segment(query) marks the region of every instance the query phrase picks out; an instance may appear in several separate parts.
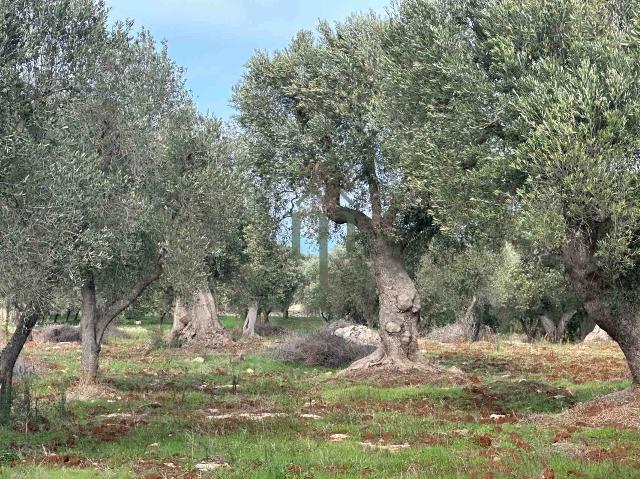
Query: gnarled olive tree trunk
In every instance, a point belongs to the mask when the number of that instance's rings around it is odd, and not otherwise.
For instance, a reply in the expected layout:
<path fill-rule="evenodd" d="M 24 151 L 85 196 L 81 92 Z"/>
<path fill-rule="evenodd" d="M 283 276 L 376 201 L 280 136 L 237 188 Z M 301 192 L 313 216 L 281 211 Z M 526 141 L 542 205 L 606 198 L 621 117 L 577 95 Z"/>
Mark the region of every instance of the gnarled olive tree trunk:
<path fill-rule="evenodd" d="M 28 313 L 22 312 L 19 314 L 18 321 L 16 328 L 9 341 L 0 353 L 0 424 L 6 423 L 10 416 L 12 401 L 12 389 L 13 373 L 15 365 L 20 354 L 36 323 L 41 315 L 40 311 L 32 311 Z"/>
<path fill-rule="evenodd" d="M 391 366 L 404 370 L 419 368 L 424 361 L 417 345 L 419 312 L 421 306 L 418 292 L 413 281 L 409 276 L 402 262 L 399 252 L 380 239 L 377 239 L 373 259 L 374 273 L 378 287 L 379 301 L 379 332 L 381 339 L 381 345 L 374 353 L 352 364 L 347 370 L 363 369 L 378 366 Z"/>
<path fill-rule="evenodd" d="M 255 326 L 258 316 L 258 302 L 252 302 L 249 306 L 247 315 L 245 321 L 243 325 L 243 336 L 256 336 L 255 330 Z"/>
<path fill-rule="evenodd" d="M 218 343 L 225 334 L 224 328 L 219 321 L 217 308 L 214 296 L 209 288 L 204 288 L 194 293 L 191 304 L 188 308 L 177 298 L 174 308 L 173 325 L 172 334 L 186 342 L 191 342 L 195 341 L 212 344 Z"/>
<path fill-rule="evenodd" d="M 569 240 L 564 249 L 563 255 L 565 267 L 575 290 L 590 318 L 615 341 L 617 342 L 625 356 L 630 370 L 634 386 L 640 386 L 640 316 L 637 312 L 633 301 L 626 300 L 623 292 L 618 293 L 608 286 L 603 279 L 595 258 L 595 241 L 585 232 L 578 230 L 570 232 Z"/>

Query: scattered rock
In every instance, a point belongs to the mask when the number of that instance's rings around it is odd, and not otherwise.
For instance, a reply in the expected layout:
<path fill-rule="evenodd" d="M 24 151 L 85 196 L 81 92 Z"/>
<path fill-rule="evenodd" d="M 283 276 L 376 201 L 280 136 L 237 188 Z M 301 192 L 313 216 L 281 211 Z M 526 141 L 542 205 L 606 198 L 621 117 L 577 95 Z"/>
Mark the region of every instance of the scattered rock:
<path fill-rule="evenodd" d="M 314 414 L 304 413 L 306 414 L 300 414 L 300 418 L 307 419 L 322 419 L 322 416 L 321 416 Z"/>
<path fill-rule="evenodd" d="M 347 342 L 364 345 L 376 346 L 380 344 L 380 337 L 378 332 L 363 325 L 354 325 L 336 329 L 333 334 L 336 336 L 344 338 Z"/>
<path fill-rule="evenodd" d="M 337 433 L 329 436 L 330 443 L 331 442 L 341 442 L 351 437 L 347 434 L 341 433 Z"/>
<path fill-rule="evenodd" d="M 214 457 L 214 458 L 203 461 L 195 465 L 194 468 L 202 472 L 208 472 L 216 470 L 220 468 L 226 468 L 230 466 L 223 457 Z"/>
<path fill-rule="evenodd" d="M 254 420 L 257 421 L 261 421 L 267 418 L 280 417 L 288 416 L 284 413 L 274 413 L 266 412 L 264 413 L 232 413 L 217 415 L 207 416 L 208 419 L 217 420 L 230 419 L 234 418 Z"/>
<path fill-rule="evenodd" d="M 584 342 L 599 341 L 612 341 L 612 339 L 606 332 L 596 325 L 593 331 L 585 337 Z"/>
<path fill-rule="evenodd" d="M 361 442 L 360 445 L 370 449 L 380 450 L 384 450 L 393 453 L 397 452 L 400 450 L 405 449 L 410 447 L 410 445 L 405 443 L 406 444 L 376 444 L 369 442 Z"/>
<path fill-rule="evenodd" d="M 192 362 L 196 363 L 200 363 L 201 364 L 205 362 L 205 359 L 202 357 L 196 357 L 192 359 Z"/>

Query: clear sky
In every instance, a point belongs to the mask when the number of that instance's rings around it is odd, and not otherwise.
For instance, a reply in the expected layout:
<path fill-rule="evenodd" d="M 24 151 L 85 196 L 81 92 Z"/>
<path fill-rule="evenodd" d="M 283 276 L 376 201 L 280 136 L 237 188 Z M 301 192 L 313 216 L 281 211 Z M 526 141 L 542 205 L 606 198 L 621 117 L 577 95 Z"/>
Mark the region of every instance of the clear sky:
<path fill-rule="evenodd" d="M 352 12 L 373 10 L 383 14 L 390 0 L 105 0 L 111 11 L 111 19 L 134 19 L 137 27 L 144 26 L 159 40 L 167 40 L 171 57 L 180 65 L 186 68 L 187 81 L 201 111 L 227 119 L 234 113 L 229 105 L 232 86 L 239 80 L 245 63 L 255 50 L 272 50 L 284 48 L 298 30 L 314 28 L 320 18 L 332 21 L 344 19 Z"/>

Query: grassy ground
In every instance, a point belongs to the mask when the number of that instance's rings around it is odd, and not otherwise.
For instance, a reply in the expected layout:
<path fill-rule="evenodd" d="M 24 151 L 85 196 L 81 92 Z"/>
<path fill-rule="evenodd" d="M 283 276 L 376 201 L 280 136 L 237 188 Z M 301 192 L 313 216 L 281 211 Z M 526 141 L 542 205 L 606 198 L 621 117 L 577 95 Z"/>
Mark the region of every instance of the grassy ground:
<path fill-rule="evenodd" d="M 286 365 L 269 357 L 269 342 L 241 342 L 226 353 L 166 349 L 150 350 L 157 326 L 145 323 L 128 328 L 130 338 L 114 340 L 102 350 L 102 385 L 95 391 L 73 385 L 78 369 L 79 347 L 74 344 L 29 344 L 25 356 L 39 368 L 30 385 L 30 409 L 43 417 L 0 430 L 0 478 L 200 478 L 509 478 L 640 478 L 640 432 L 621 429 L 575 427 L 565 428 L 525 419 L 534 413 L 554 413 L 628 385 L 626 366 L 615 346 L 530 345 L 502 343 L 447 346 L 423 342 L 425 353 L 443 364 L 461 369 L 469 379 L 467 385 L 442 387 L 425 384 L 394 386 L 356 384 L 335 379 L 333 370 Z M 320 323 L 292 319 L 293 328 L 308 329 Z M 225 464 L 209 472 L 198 472 L 196 464 Z M 233 318 L 224 319 L 226 327 L 238 326 Z"/>

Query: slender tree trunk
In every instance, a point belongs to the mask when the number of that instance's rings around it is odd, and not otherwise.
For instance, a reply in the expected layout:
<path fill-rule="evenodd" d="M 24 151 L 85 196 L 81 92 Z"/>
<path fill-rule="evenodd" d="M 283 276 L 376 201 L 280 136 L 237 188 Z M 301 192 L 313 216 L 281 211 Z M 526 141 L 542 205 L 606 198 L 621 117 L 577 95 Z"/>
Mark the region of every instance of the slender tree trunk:
<path fill-rule="evenodd" d="M 178 298 L 174 308 L 174 317 L 172 334 L 176 335 L 188 342 L 195 341 L 204 342 L 219 341 L 221 336 L 225 336 L 224 328 L 219 321 L 217 308 L 214 296 L 208 287 L 195 293 L 190 307 L 188 310 Z"/>
<path fill-rule="evenodd" d="M 0 318 L 3 324 L 4 333 L 6 338 L 8 339 L 9 335 L 9 328 L 10 312 L 9 307 L 7 304 L 3 304 L 0 308 Z"/>
<path fill-rule="evenodd" d="M 287 321 L 289 318 L 289 306 L 288 304 L 283 307 L 282 316 L 283 321 Z"/>
<path fill-rule="evenodd" d="M 19 356 L 40 315 L 37 311 L 28 314 L 24 313 L 20 315 L 16 329 L 9 341 L 0 354 L 0 423 L 6 423 L 10 416 L 12 401 L 12 384 L 14 367 Z"/>
<path fill-rule="evenodd" d="M 256 336 L 255 330 L 255 326 L 258 314 L 258 302 L 252 302 L 249 306 L 248 312 L 243 326 L 243 336 Z"/>
<path fill-rule="evenodd" d="M 101 346 L 99 339 L 97 302 L 95 285 L 92 275 L 85 282 L 81 290 L 82 302 L 82 312 L 80 325 L 81 345 L 81 381 L 85 384 L 93 384 L 97 381 L 99 364 L 99 357 Z"/>
<path fill-rule="evenodd" d="M 622 294 L 616 294 L 605 285 L 601 279 L 597 264 L 594 260 L 595 253 L 594 240 L 582 231 L 576 230 L 570 232 L 563 254 L 565 267 L 575 290 L 590 318 L 613 339 L 617 342 L 625 356 L 630 370 L 634 386 L 640 386 L 640 317 L 636 311 L 633 303 L 625 300 Z"/>
<path fill-rule="evenodd" d="M 380 309 L 379 314 L 379 331 L 381 339 L 381 346 L 369 356 L 357 361 L 350 366 L 346 371 L 369 368 L 376 366 L 391 366 L 402 370 L 417 369 L 425 362 L 419 351 L 417 342 L 418 332 L 417 326 L 420 308 L 420 299 L 416 288 L 403 265 L 399 253 L 378 238 L 373 258 L 374 272 L 378 288 Z"/>

